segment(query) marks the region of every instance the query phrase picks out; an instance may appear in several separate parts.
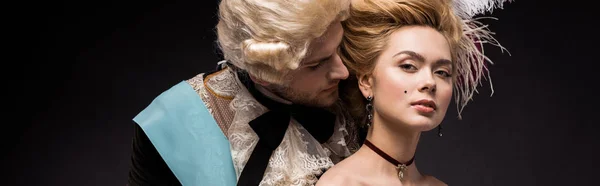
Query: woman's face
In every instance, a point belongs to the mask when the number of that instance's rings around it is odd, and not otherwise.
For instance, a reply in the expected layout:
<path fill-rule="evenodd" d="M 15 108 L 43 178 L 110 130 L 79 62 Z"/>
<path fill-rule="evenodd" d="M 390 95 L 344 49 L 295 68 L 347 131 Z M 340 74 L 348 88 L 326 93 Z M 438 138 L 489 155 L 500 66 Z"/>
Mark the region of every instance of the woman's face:
<path fill-rule="evenodd" d="M 405 26 L 392 33 L 388 41 L 388 46 L 379 56 L 371 76 L 365 76 L 360 79 L 359 85 L 365 97 L 373 95 L 374 116 L 385 123 L 404 128 L 408 127 L 412 129 L 423 131 L 431 130 L 442 122 L 452 97 L 452 65 L 450 48 L 446 38 L 440 33 L 432 28 L 423 26 Z"/>

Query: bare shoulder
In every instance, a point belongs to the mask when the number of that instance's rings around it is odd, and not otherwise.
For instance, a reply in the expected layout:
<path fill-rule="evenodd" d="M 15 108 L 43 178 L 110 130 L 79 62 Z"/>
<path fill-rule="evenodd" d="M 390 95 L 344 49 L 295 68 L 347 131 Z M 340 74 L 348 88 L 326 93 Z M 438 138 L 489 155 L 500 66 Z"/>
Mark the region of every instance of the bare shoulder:
<path fill-rule="evenodd" d="M 436 178 L 432 176 L 428 175 L 424 175 L 423 181 L 427 184 L 425 185 L 436 186 L 447 186 L 447 184 Z"/>
<path fill-rule="evenodd" d="M 348 185 L 348 180 L 349 176 L 348 172 L 345 171 L 336 165 L 325 172 L 319 179 L 315 186 L 331 186 L 344 185 Z"/>
<path fill-rule="evenodd" d="M 351 166 L 352 165 L 347 163 L 349 162 L 345 160 L 340 162 L 328 170 L 321 176 L 316 184 L 316 186 L 331 186 L 348 185 L 346 186 L 358 185 L 356 180 L 354 179 L 352 175 L 356 175 L 353 170 L 355 169 Z"/>

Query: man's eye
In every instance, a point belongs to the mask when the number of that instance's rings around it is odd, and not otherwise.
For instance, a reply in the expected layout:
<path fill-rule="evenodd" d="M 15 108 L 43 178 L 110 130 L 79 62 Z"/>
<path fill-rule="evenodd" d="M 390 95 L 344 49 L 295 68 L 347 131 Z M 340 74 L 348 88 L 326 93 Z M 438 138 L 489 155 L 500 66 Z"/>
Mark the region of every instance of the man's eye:
<path fill-rule="evenodd" d="M 313 70 L 315 70 L 319 68 L 323 62 L 319 62 L 318 64 L 311 66 L 307 67 Z"/>

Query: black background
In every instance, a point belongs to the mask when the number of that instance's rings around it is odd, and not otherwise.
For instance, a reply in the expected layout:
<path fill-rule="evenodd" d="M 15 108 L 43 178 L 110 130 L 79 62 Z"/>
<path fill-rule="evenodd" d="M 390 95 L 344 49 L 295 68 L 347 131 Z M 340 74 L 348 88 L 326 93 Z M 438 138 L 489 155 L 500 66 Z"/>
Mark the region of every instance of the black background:
<path fill-rule="evenodd" d="M 5 35 L 4 41 L 14 41 L 5 52 L 17 58 L 4 58 L 3 74 L 6 106 L 3 134 L 3 145 L 8 152 L 3 163 L 9 185 L 126 185 L 133 123 L 131 119 L 159 94 L 173 85 L 204 71 L 212 70 L 221 58 L 215 46 L 216 1 L 194 1 L 165 3 L 139 2 L 82 1 L 72 2 L 32 3 L 3 7 L 16 12 L 5 16 L 5 30 L 15 33 Z M 518 0 L 488 14 L 499 20 L 484 20 L 496 34 L 496 38 L 509 50 L 510 55 L 492 47 L 487 47 L 486 52 L 495 63 L 490 69 L 495 92 L 492 97 L 489 84 L 485 81 L 479 93 L 463 112 L 463 120 L 456 120 L 456 110 L 452 104 L 443 125 L 443 137 L 435 137 L 435 131 L 425 133 L 418 148 L 416 163 L 422 172 L 433 175 L 451 185 L 596 185 L 599 152 L 593 152 L 599 146 L 595 78 L 599 75 L 595 67 L 598 48 L 596 11 L 593 6 L 577 1 L 550 2 L 544 1 Z"/>

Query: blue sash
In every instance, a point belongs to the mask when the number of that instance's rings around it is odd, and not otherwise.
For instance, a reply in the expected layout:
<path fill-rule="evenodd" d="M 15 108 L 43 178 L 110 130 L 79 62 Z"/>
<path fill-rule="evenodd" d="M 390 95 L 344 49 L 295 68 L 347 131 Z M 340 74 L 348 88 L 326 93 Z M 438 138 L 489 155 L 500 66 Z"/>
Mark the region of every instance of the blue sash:
<path fill-rule="evenodd" d="M 173 173 L 184 186 L 232 186 L 236 185 L 236 177 L 232 162 L 229 142 L 199 96 L 187 82 L 183 81 L 164 92 L 154 99 L 151 104 L 142 111 L 133 119 L 143 130 Z"/>

